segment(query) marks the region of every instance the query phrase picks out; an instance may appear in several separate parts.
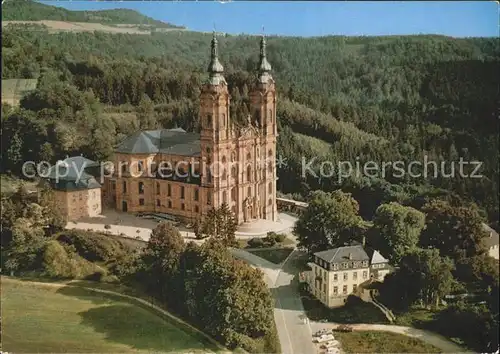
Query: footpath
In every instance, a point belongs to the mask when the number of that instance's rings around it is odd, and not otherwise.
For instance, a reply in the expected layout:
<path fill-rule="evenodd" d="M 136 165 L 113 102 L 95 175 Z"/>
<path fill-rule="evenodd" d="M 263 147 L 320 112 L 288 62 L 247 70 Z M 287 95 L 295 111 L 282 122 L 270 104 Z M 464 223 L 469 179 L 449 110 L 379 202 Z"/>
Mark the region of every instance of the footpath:
<path fill-rule="evenodd" d="M 466 351 L 461 347 L 441 335 L 428 331 L 410 327 L 393 325 L 373 324 L 349 324 L 349 326 L 353 328 L 354 331 L 382 331 L 395 333 L 419 339 L 440 349 L 448 353 L 474 353 Z M 311 322 L 311 326 L 313 327 L 313 331 L 317 331 L 324 328 L 331 329 L 335 328 L 340 324 L 334 323 L 327 323 Z"/>

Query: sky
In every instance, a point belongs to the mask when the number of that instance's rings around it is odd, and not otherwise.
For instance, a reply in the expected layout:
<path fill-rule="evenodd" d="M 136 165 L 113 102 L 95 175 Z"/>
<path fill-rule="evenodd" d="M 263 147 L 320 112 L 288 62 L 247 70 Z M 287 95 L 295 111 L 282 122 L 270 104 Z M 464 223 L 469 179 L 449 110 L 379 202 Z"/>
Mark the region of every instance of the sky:
<path fill-rule="evenodd" d="M 208 32 L 213 30 L 215 24 L 217 32 L 256 34 L 261 34 L 263 25 L 266 34 L 272 35 L 301 36 L 345 35 L 396 35 L 419 34 L 437 34 L 455 37 L 491 37 L 499 35 L 499 4 L 493 1 L 416 1 L 412 2 L 402 1 L 385 2 L 379 1 L 367 2 L 361 1 L 357 2 L 275 1 L 235 1 L 223 3 L 212 1 L 181 1 L 172 2 L 150 1 L 42 1 L 48 4 L 64 7 L 73 10 L 93 10 L 119 8 L 127 8 L 136 10 L 150 17 L 177 25 L 182 25 L 191 30 Z"/>

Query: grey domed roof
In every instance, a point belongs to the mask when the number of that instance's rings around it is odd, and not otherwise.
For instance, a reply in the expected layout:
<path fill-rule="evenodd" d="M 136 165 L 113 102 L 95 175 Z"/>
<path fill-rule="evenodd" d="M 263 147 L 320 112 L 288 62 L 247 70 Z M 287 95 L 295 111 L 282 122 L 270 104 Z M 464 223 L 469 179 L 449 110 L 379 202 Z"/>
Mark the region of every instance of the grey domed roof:
<path fill-rule="evenodd" d="M 196 156 L 201 153 L 200 134 L 188 133 L 179 127 L 172 129 L 165 129 L 141 131 L 134 134 L 128 137 L 122 142 L 118 146 L 115 151 L 119 153 L 136 154 L 154 154 L 159 152 L 168 154 L 186 156 Z"/>

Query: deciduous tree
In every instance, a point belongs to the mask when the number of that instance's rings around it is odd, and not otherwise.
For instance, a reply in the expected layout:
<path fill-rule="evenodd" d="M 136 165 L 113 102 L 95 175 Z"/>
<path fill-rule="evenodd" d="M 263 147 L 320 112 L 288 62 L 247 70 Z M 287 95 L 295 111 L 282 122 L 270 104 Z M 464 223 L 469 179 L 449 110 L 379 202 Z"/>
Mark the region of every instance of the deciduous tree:
<path fill-rule="evenodd" d="M 453 262 L 448 258 L 443 258 L 439 255 L 439 251 L 435 249 L 416 249 L 401 258 L 399 269 L 396 272 L 387 276 L 381 288 L 381 294 L 386 303 L 399 309 L 404 310 L 408 309 L 411 305 L 419 303 L 428 307 L 435 307 L 439 306 L 440 300 L 454 289 L 456 283 L 453 277 L 452 272 L 454 268 Z"/>
<path fill-rule="evenodd" d="M 297 236 L 299 241 L 299 245 L 306 248 L 310 252 L 317 252 L 329 248 L 338 247 L 353 241 L 353 235 L 363 222 L 362 218 L 358 215 L 359 207 L 358 203 L 348 194 L 339 190 L 331 193 L 327 193 L 320 191 L 313 192 L 310 199 L 308 207 L 301 215 L 294 228 L 294 232 Z"/>
<path fill-rule="evenodd" d="M 367 241 L 371 245 L 378 250 L 394 264 L 397 264 L 404 255 L 416 248 L 419 242 L 421 232 L 425 225 L 425 215 L 421 212 L 410 207 L 403 206 L 394 202 L 387 204 L 382 204 L 376 211 L 370 236 Z"/>
<path fill-rule="evenodd" d="M 226 246 L 234 246 L 236 243 L 235 233 L 237 229 L 237 224 L 234 213 L 229 209 L 228 205 L 224 203 L 218 208 L 214 208 L 210 210 L 202 222 L 201 226 L 198 231 L 199 238 L 206 238 L 208 237 L 219 240 Z"/>
<path fill-rule="evenodd" d="M 153 230 L 147 245 L 142 256 L 142 261 L 145 268 L 145 272 L 147 279 L 147 285 L 148 289 L 151 293 L 156 294 L 165 301 L 172 301 L 175 297 L 176 290 L 179 280 L 177 276 L 179 265 L 181 255 L 185 248 L 184 241 L 178 230 L 170 222 L 162 222 Z"/>
<path fill-rule="evenodd" d="M 443 256 L 448 256 L 455 260 L 467 257 L 472 257 L 486 252 L 483 241 L 487 234 L 484 230 L 482 225 L 483 221 L 476 209 L 468 207 L 454 207 L 446 202 L 440 201 L 435 201 L 424 206 L 423 210 L 426 214 L 426 229 L 422 232 L 421 239 L 421 246 L 428 248 L 437 248 Z"/>

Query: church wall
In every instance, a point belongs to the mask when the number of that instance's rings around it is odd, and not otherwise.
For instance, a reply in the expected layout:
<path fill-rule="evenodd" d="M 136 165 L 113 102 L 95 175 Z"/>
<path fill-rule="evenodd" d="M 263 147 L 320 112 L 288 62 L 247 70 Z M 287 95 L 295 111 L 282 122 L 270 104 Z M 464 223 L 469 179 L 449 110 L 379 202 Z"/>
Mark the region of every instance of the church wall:
<path fill-rule="evenodd" d="M 194 158 L 164 154 L 148 155 L 116 154 L 116 162 L 123 161 L 134 164 L 136 170 L 138 161 L 155 162 L 156 166 L 165 161 L 171 162 L 174 168 L 177 161 L 198 161 L 201 174 L 201 181 L 173 181 L 161 179 L 117 177 L 116 186 L 110 193 L 106 193 L 108 201 L 121 211 L 126 201 L 126 210 L 130 212 L 161 212 L 193 219 L 204 216 L 212 208 L 216 208 L 226 203 L 235 214 L 238 223 L 258 219 L 277 220 L 276 193 L 276 170 L 275 166 L 277 129 L 276 124 L 276 95 L 274 81 L 269 73 L 271 67 L 265 58 L 265 40 L 261 40 L 261 56 L 266 62 L 259 65 L 259 77 L 254 88 L 249 93 L 251 113 L 248 126 L 242 128 L 232 126 L 229 115 L 230 99 L 227 84 L 222 74 L 223 68 L 217 57 L 217 42 L 215 38 L 212 42 L 212 54 L 209 69 L 210 79 L 201 89 L 199 116 L 201 131 L 200 135 L 201 155 Z M 127 191 L 123 192 L 123 182 L 127 183 Z M 112 184 L 106 183 L 106 192 L 110 189 Z M 143 190 L 139 191 L 138 182 L 142 183 Z M 167 191 L 170 184 L 170 196 Z M 198 200 L 194 196 L 197 190 Z M 206 169 L 211 166 L 210 173 Z M 185 195 L 181 195 L 182 187 Z"/>

